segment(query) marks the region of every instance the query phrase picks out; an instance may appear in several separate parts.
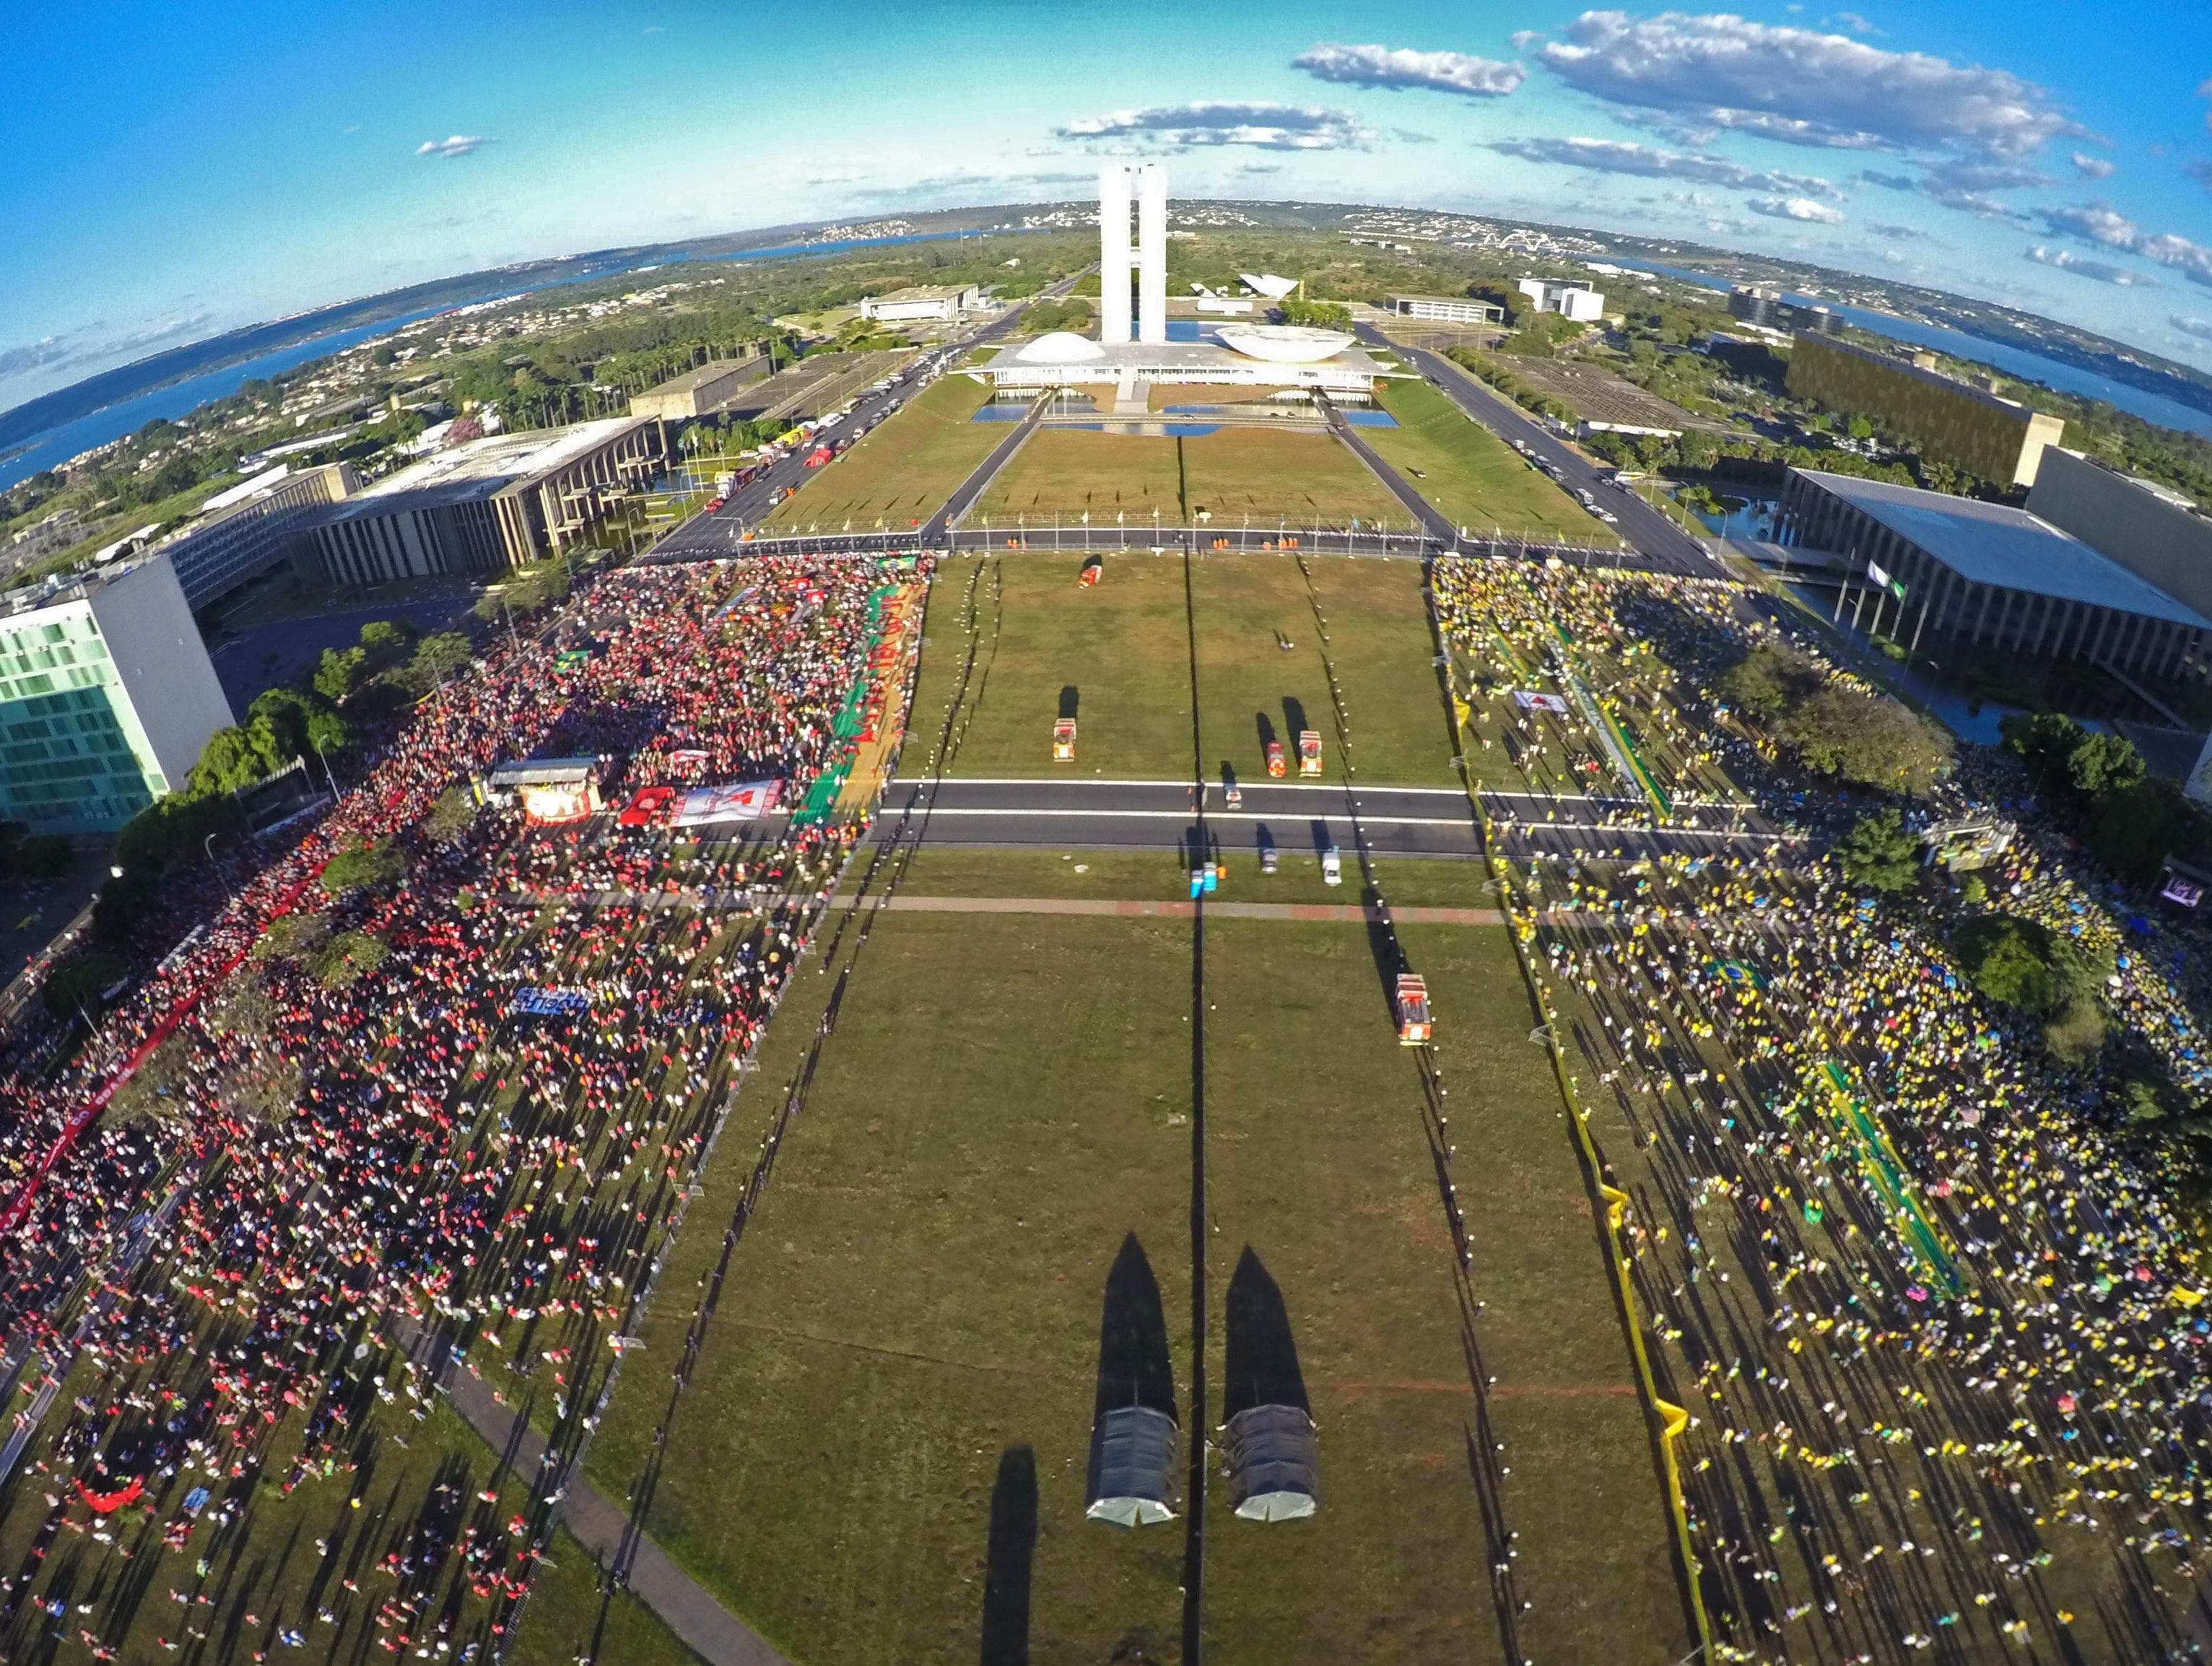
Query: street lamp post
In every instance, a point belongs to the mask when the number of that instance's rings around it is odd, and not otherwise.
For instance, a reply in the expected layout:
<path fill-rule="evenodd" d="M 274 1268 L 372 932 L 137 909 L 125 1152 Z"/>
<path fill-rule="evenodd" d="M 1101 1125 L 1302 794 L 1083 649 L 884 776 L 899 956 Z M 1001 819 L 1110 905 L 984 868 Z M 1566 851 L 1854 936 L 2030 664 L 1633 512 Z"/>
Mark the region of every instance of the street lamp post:
<path fill-rule="evenodd" d="M 215 868 L 225 886 L 227 896 L 234 905 L 236 895 L 228 878 L 216 860 L 212 848 L 216 834 L 211 832 L 205 836 L 204 846 L 210 865 Z"/>

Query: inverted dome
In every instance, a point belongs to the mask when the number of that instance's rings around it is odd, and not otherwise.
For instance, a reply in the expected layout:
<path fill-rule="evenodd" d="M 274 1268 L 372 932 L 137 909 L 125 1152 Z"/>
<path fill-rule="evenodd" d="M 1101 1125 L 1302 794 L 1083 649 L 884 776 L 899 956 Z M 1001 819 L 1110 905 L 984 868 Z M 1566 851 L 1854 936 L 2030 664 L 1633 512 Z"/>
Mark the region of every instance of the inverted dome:
<path fill-rule="evenodd" d="M 1095 361 L 1104 356 L 1101 345 L 1072 331 L 1056 331 L 1044 333 L 1019 350 L 1018 356 L 1024 362 L 1043 364 L 1069 364 Z"/>
<path fill-rule="evenodd" d="M 1345 331 L 1292 325 L 1231 324 L 1221 325 L 1216 332 L 1221 343 L 1248 356 L 1280 363 L 1310 363 L 1330 358 L 1352 344 L 1355 337 Z"/>

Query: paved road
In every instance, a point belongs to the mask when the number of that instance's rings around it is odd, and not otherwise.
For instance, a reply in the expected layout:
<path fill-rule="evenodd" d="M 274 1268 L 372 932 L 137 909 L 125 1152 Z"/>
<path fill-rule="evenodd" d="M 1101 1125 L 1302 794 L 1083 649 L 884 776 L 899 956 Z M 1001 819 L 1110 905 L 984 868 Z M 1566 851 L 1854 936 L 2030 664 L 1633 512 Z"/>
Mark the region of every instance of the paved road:
<path fill-rule="evenodd" d="M 1327 407 L 1331 430 L 1352 451 L 1402 504 L 1430 538 L 1448 547 L 1457 540 L 1457 528 L 1432 507 L 1395 467 L 1381 457 L 1336 407 Z"/>
<path fill-rule="evenodd" d="M 698 560 L 730 554 L 741 548 L 744 532 L 764 520 L 772 511 L 774 496 L 780 488 L 797 488 L 811 477 L 803 459 L 808 447 L 801 446 L 732 493 L 720 510 L 695 515 L 663 538 L 648 554 L 647 560 Z M 884 392 L 864 396 L 833 435 L 849 434 L 872 425 L 929 384 L 941 370 L 933 370 L 975 347 L 990 343 L 1013 330 L 1027 301 L 968 334 L 951 339 L 915 361 Z M 1042 292 L 1034 300 L 1055 299 L 1073 287 L 1077 278 L 1072 277 Z M 930 527 L 895 540 L 910 548 L 930 535 Z M 944 511 L 930 525 L 942 540 Z M 1025 438 L 1029 430 L 1026 424 L 1015 429 L 1013 439 Z M 868 541 L 847 538 L 838 542 L 854 547 Z M 986 478 L 995 465 L 988 462 L 981 473 Z"/>
<path fill-rule="evenodd" d="M 1619 517 L 1618 531 L 1655 569 L 1693 576 L 1729 576 L 1727 569 L 1673 520 L 1634 494 L 1613 484 L 1595 465 L 1511 402 L 1497 394 L 1455 363 L 1428 350 L 1393 342 L 1371 325 L 1359 325 L 1358 331 L 1369 344 L 1389 347 L 1424 374 L 1469 416 L 1510 442 L 1519 441 L 1556 469 L 1561 483 L 1571 492 L 1589 491 L 1607 509 Z"/>
<path fill-rule="evenodd" d="M 886 794 L 878 827 L 892 825 L 910 806 L 923 822 L 923 838 L 939 844 L 994 847 L 1185 848 L 1198 822 L 1191 787 L 1186 781 L 995 780 L 894 781 Z M 1228 808 L 1220 783 L 1208 784 L 1204 820 L 1210 836 L 1228 851 L 1320 852 L 1338 846 L 1349 861 L 1362 838 L 1373 855 L 1472 857 L 1479 853 L 1474 819 L 1465 794 L 1458 790 L 1271 782 L 1243 784 L 1242 805 Z"/>
<path fill-rule="evenodd" d="M 944 897 L 903 894 L 894 896 L 854 896 L 833 899 L 830 907 L 846 911 L 1055 915 L 1085 917 L 1195 919 L 1199 904 L 1188 899 L 1105 899 Z M 1216 897 L 1204 903 L 1208 917 L 1279 921 L 1388 924 L 1427 923 L 1492 926 L 1505 923 L 1503 912 L 1494 909 L 1436 906 L 1405 906 L 1389 909 L 1361 903 L 1277 903 L 1226 901 Z"/>

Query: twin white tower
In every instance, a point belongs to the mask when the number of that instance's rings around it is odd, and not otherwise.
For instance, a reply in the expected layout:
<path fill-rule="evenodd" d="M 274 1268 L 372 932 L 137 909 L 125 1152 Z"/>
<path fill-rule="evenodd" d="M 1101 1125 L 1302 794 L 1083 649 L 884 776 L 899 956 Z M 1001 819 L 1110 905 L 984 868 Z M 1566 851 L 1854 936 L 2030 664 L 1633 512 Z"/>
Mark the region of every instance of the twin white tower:
<path fill-rule="evenodd" d="M 1162 344 L 1168 340 L 1166 320 L 1167 198 L 1164 169 L 1155 162 L 1139 166 L 1114 165 L 1102 168 L 1099 178 L 1102 296 L 1100 343 L 1107 345 L 1128 344 L 1133 340 L 1128 274 L 1133 264 L 1138 272 L 1139 293 L 1136 341 Z M 1138 246 L 1133 259 L 1129 240 L 1133 174 L 1138 209 Z"/>

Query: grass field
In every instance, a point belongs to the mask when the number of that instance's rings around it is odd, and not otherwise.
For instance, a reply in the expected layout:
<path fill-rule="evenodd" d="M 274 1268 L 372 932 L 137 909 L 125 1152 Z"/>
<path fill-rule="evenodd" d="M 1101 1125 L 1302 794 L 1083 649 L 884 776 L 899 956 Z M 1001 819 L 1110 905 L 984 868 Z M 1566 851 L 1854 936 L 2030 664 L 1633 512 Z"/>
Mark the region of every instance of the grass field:
<path fill-rule="evenodd" d="M 1035 1474 L 1026 1657 L 1040 1660 L 1178 1659 L 1182 1524 L 1126 1535 L 1080 1518 L 1106 1270 L 1133 1232 L 1158 1281 L 1179 1414 L 1190 1425 L 1190 929 L 1188 922 L 890 915 L 878 921 L 672 1420 L 647 1527 L 685 1567 L 799 1661 L 969 1661 L 984 1635 L 994 1513 L 1020 1521 Z M 1226 1301 L 1248 1248 L 1279 1291 L 1321 1440 L 1322 1509 L 1312 1521 L 1265 1529 L 1232 1518 L 1214 1470 L 1205 1607 L 1208 1653 L 1221 1662 L 1506 1660 L 1468 1446 L 1478 1420 L 1446 1224 L 1413 1058 L 1395 1046 L 1365 927 L 1216 921 L 1207 927 L 1209 1426 L 1224 1414 Z M 1507 1443 L 1503 1525 L 1518 1532 L 1519 1649 L 1541 1658 L 1662 1665 L 1681 1654 L 1663 1517 L 1578 1172 L 1502 929 L 1425 927 L 1405 935 L 1437 998 L 1472 1232 L 1491 1438 Z M 648 1467 L 668 1380 L 647 1371 L 627 1376 L 591 1458 L 595 1481 L 617 1497 Z M 795 1068 L 828 980 L 807 977 L 780 1021 L 738 1126 L 758 1128 Z M 679 1243 L 663 1289 L 691 1291 L 720 1247 L 706 1231 Z M 726 1219 L 750 1160 L 735 1138 L 698 1207 Z M 687 1315 L 671 1301 L 646 1326 L 647 1359 L 678 1358 Z M 556 1607 L 573 1633 L 588 1606 L 573 1592 Z"/>
<path fill-rule="evenodd" d="M 1382 385 L 1381 401 L 1400 426 L 1362 429 L 1361 435 L 1387 462 L 1398 468 L 1439 512 L 1478 535 L 1498 528 L 1512 536 L 1563 533 L 1586 538 L 1601 530 L 1598 522 L 1495 435 L 1471 420 L 1426 381 L 1392 380 Z"/>
<path fill-rule="evenodd" d="M 1420 1081 L 1413 1058 L 1397 1046 L 1369 933 L 1361 927 L 1228 921 L 1207 926 L 1209 1199 L 1213 1288 L 1222 1290 L 1248 1240 L 1283 1292 L 1320 1436 L 1322 1509 L 1310 1523 L 1266 1529 L 1229 1519 L 1208 1535 L 1208 1655 L 1219 1661 L 1493 1660 L 1503 1652 L 1468 1462 L 1477 1414 L 1451 1272 L 1454 1253 L 1422 1119 Z M 1401 933 L 1412 964 L 1429 979 L 1472 1250 L 1471 1290 L 1486 1305 L 1474 1323 L 1492 1437 L 1504 1444 L 1498 1504 L 1504 1529 L 1518 1532 L 1517 1593 L 1529 1602 L 1511 1658 L 1666 1666 L 1689 1648 L 1644 1423 L 1580 1174 L 1545 1054 L 1525 1039 L 1532 1018 L 1503 927 L 1425 927 Z"/>
<path fill-rule="evenodd" d="M 1228 429 L 1185 440 L 1049 428 L 1035 434 L 993 483 L 968 526 L 989 514 L 994 526 L 1020 517 L 1073 520 L 1085 513 L 1109 526 L 1121 514 L 1131 524 L 1150 524 L 1156 509 L 1163 524 L 1182 524 L 1203 508 L 1220 529 L 1287 520 L 1291 527 L 1343 525 L 1351 520 L 1405 519 L 1405 511 L 1354 455 L 1330 435 L 1269 429 Z"/>
<path fill-rule="evenodd" d="M 700 1658 L 639 1599 L 624 1589 L 604 1591 L 597 1564 L 579 1541 L 563 1529 L 557 1531 L 533 1586 L 526 1619 L 505 1658 L 508 1666 L 574 1666 L 577 1659 L 594 1657 L 614 1666 L 698 1666 Z"/>
<path fill-rule="evenodd" d="M 928 519 L 1009 431 L 1002 425 L 969 420 L 988 396 L 988 386 L 961 375 L 945 375 L 911 399 L 907 406 L 823 469 L 770 515 L 764 525 L 775 531 L 805 527 L 902 530 Z"/>
<path fill-rule="evenodd" d="M 1127 1535 L 1084 1523 L 1082 1498 L 1105 1278 L 1128 1233 L 1137 1234 L 1159 1283 L 1170 1337 L 1188 1332 L 1188 927 L 1097 921 L 911 917 L 878 922 L 833 1039 L 734 1262 L 732 1286 L 673 1420 L 648 1526 L 669 1554 L 799 1661 L 973 1661 L 981 1633 L 995 1491 L 1017 1517 L 1024 1454 L 1035 1468 L 1030 1634 L 1038 1659 L 1165 1658 L 1180 1628 L 1180 1531 Z M 669 1388 L 665 1371 L 628 1376 L 591 1457 L 596 1480 L 617 1497 L 644 1468 Z M 807 1039 L 821 981 L 805 973 L 737 1125 L 759 1128 Z M 703 1230 L 680 1243 L 663 1288 L 688 1292 L 720 1252 L 719 1234 Z M 736 1137 L 697 1208 L 726 1220 L 750 1163 Z M 671 1298 L 647 1327 L 647 1359 L 680 1354 L 687 1304 Z M 1188 1346 L 1174 1368 L 1188 1383 Z"/>
<path fill-rule="evenodd" d="M 1332 779 L 1341 763 L 1312 602 L 1297 559 L 1277 554 L 1210 554 L 1191 562 L 1188 605 L 1182 556 L 1109 555 L 1103 583 L 1089 591 L 1077 587 L 1078 557 L 1023 553 L 945 562 L 933 588 L 907 772 L 925 772 L 966 651 L 961 615 L 975 562 L 984 560 L 978 673 L 953 774 L 1023 776 L 1071 772 L 1049 760 L 1050 727 L 1071 690 L 1080 734 L 1075 773 L 1110 777 L 1187 778 L 1194 765 L 1190 620 L 1195 608 L 1200 756 L 1210 776 L 1225 763 L 1247 780 L 1263 771 L 1262 720 L 1289 744 L 1303 727 L 1322 731 Z M 1452 786 L 1451 740 L 1440 702 L 1418 562 L 1315 556 L 1306 562 L 1328 629 L 1352 727 L 1359 778 L 1376 783 Z"/>

